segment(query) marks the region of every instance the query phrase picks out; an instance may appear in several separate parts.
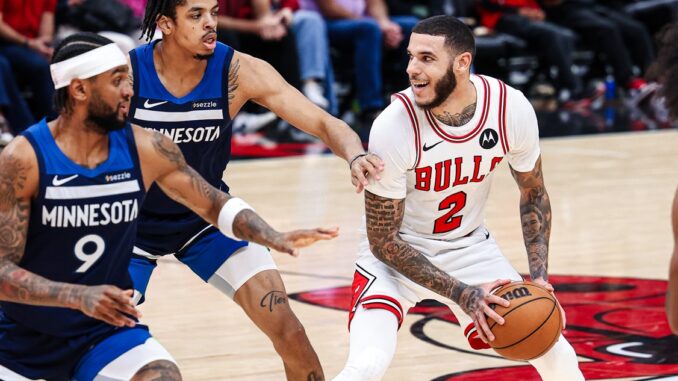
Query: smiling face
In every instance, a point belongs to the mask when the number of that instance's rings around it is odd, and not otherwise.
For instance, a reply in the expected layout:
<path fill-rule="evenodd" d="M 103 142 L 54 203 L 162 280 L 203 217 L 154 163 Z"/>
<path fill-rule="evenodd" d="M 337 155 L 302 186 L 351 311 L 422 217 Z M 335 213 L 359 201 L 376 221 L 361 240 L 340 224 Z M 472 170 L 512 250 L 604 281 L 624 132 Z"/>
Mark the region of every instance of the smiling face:
<path fill-rule="evenodd" d="M 465 56 L 471 54 L 465 53 L 454 55 L 451 48 L 445 44 L 445 37 L 426 34 L 412 33 L 408 48 L 409 61 L 407 72 L 414 94 L 416 103 L 419 107 L 430 109 L 440 106 L 450 95 L 455 90 L 458 80 L 456 67 L 460 67 Z M 465 73 L 462 69 L 461 74 Z"/>
<path fill-rule="evenodd" d="M 176 6 L 176 14 L 173 19 L 167 16 L 160 16 L 157 23 L 163 32 L 165 38 L 171 39 L 182 48 L 188 51 L 197 59 L 206 59 L 212 56 L 216 47 L 217 37 L 217 26 L 218 4 L 217 0 L 188 0 Z"/>

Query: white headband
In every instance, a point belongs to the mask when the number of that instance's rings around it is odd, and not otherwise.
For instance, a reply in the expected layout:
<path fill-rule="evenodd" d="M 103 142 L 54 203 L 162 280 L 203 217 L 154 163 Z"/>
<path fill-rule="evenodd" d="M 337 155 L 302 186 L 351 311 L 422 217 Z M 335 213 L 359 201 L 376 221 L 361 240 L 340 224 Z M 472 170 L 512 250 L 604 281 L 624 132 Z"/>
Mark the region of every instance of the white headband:
<path fill-rule="evenodd" d="M 111 43 L 63 61 L 50 65 L 51 74 L 55 89 L 58 89 L 69 86 L 73 79 L 86 79 L 92 77 L 119 66 L 127 64 L 127 60 L 125 55 L 115 43 Z"/>

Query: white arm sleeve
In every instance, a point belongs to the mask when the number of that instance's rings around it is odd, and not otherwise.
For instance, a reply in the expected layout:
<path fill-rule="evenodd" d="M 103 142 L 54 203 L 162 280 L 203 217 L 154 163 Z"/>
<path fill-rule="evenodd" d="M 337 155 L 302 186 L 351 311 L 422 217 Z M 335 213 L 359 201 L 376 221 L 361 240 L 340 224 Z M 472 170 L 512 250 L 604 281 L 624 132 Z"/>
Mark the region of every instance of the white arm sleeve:
<path fill-rule="evenodd" d="M 384 110 L 374 122 L 371 130 L 369 142 L 369 151 L 382 159 L 384 163 L 384 169 L 380 176 L 380 181 L 371 180 L 366 190 L 378 196 L 394 199 L 404 199 L 407 192 L 407 171 L 414 166 L 416 153 L 414 131 L 404 106 L 399 101 L 395 101 Z"/>
<path fill-rule="evenodd" d="M 528 172 L 532 170 L 540 154 L 539 139 L 539 129 L 535 112 L 531 104 L 521 92 L 512 88 L 508 88 L 507 101 L 507 131 L 509 147 L 509 151 L 506 156 L 511 167 L 518 172 Z"/>

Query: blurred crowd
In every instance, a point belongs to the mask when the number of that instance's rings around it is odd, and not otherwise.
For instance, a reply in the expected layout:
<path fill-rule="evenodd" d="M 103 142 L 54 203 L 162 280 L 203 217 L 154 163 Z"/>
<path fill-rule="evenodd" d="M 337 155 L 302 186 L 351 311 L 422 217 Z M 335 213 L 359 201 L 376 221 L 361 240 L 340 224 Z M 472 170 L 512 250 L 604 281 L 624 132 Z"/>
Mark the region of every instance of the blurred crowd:
<path fill-rule="evenodd" d="M 438 14 L 456 15 L 471 27 L 477 38 L 476 72 L 497 77 L 522 90 L 538 104 L 567 109 L 585 109 L 593 107 L 598 99 L 622 99 L 637 105 L 656 97 L 658 74 L 651 69 L 656 53 L 655 35 L 676 18 L 678 0 L 219 0 L 219 39 L 239 50 L 267 61 L 314 103 L 348 122 L 366 138 L 372 121 L 386 105 L 390 94 L 408 86 L 405 70 L 408 61 L 406 46 L 412 28 L 419 19 Z M 112 39 L 127 51 L 142 43 L 139 30 L 146 0 L 0 0 L 0 145 L 6 144 L 11 138 L 43 116 L 54 116 L 49 63 L 55 42 L 78 30 L 93 31 Z M 280 138 L 301 142 L 313 140 L 257 105 L 248 105 L 234 122 L 234 129 L 243 135 L 263 129 L 274 129 Z"/>

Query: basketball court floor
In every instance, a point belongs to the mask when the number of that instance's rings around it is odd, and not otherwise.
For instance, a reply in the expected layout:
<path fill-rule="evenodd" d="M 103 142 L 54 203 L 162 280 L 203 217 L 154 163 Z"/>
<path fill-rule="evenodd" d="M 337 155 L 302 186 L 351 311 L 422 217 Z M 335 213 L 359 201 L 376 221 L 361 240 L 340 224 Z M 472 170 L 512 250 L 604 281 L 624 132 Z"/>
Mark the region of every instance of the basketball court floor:
<path fill-rule="evenodd" d="M 663 313 L 668 265 L 673 245 L 670 223 L 671 200 L 678 184 L 678 130 L 547 139 L 541 140 L 545 179 L 552 202 L 553 216 L 549 273 L 567 314 L 568 329 L 564 333 L 576 349 L 587 380 L 678 380 L 678 338 L 671 336 Z M 274 252 L 295 311 L 305 327 L 323 365 L 328 381 L 342 369 L 348 350 L 347 312 L 354 261 L 363 208 L 363 197 L 354 193 L 350 185 L 346 163 L 329 155 L 252 161 L 244 160 L 230 164 L 225 177 L 235 195 L 243 197 L 277 229 L 323 226 L 340 226 L 339 238 L 305 249 L 298 259 Z M 265 336 L 257 330 L 235 303 L 201 281 L 174 259 L 163 259 L 152 280 L 142 312 L 153 333 L 177 359 L 186 381 L 228 380 L 249 381 L 285 380 L 282 364 Z M 399 333 L 397 354 L 384 379 L 396 381 L 460 380 L 539 380 L 527 363 L 502 360 L 489 350 L 480 352 L 468 350 L 456 319 L 435 303 L 426 303 L 411 310 Z M 487 225 L 514 266 L 523 274 L 528 270 L 518 214 L 518 191 L 505 162 L 497 169 L 487 211 Z"/>

